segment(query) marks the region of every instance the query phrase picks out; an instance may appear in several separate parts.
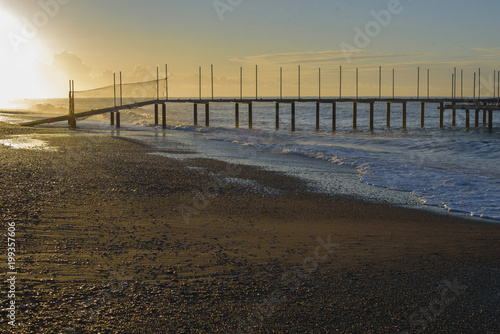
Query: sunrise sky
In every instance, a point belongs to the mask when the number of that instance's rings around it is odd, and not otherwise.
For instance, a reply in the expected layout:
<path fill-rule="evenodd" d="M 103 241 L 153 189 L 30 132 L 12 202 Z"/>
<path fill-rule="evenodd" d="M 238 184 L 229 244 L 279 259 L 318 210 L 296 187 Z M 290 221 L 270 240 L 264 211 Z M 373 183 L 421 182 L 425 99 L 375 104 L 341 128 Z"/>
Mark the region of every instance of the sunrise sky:
<path fill-rule="evenodd" d="M 345 95 L 354 95 L 354 72 L 357 66 L 360 70 L 360 96 L 378 95 L 378 66 L 383 67 L 383 95 L 392 95 L 392 68 L 396 69 L 396 95 L 413 97 L 416 93 L 417 66 L 421 68 L 421 92 L 426 92 L 427 68 L 431 71 L 431 95 L 446 96 L 451 95 L 451 76 L 454 67 L 464 70 L 464 95 L 472 95 L 474 71 L 481 67 L 485 94 L 493 94 L 493 71 L 500 70 L 500 2 L 496 0 L 471 1 L 467 0 L 261 0 L 150 0 L 146 1 L 120 0 L 2 0 L 0 7 L 0 105 L 11 98 L 66 97 L 69 78 L 75 80 L 77 90 L 113 84 L 112 73 L 122 71 L 125 82 L 149 80 L 156 78 L 156 65 L 163 77 L 165 63 L 169 65 L 170 95 L 175 96 L 198 96 L 198 67 L 202 65 L 204 92 L 208 93 L 210 63 L 215 66 L 216 96 L 239 96 L 239 67 L 244 67 L 244 96 L 255 93 L 255 65 L 259 65 L 259 91 L 262 96 L 277 96 L 279 92 L 279 68 L 284 67 L 284 95 L 293 96 L 297 95 L 297 65 L 302 67 L 302 95 L 318 95 L 318 68 L 322 68 L 322 91 L 324 96 L 338 96 L 339 66 L 343 65 L 343 91 Z"/>

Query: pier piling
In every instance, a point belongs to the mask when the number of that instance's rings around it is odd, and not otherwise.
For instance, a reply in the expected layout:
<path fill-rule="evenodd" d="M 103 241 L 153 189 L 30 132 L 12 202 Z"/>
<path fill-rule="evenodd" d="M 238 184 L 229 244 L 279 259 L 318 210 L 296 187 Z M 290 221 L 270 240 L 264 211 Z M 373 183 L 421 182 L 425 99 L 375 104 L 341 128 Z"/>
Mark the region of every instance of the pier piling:
<path fill-rule="evenodd" d="M 275 130 L 278 131 L 279 129 L 279 125 L 280 117 L 279 112 L 280 114 L 280 103 L 278 102 L 276 102 L 275 109 Z"/>
<path fill-rule="evenodd" d="M 254 129 L 253 128 L 253 106 L 252 102 L 249 102 L 248 105 L 248 125 L 250 130 Z"/>
<path fill-rule="evenodd" d="M 118 112 L 120 111 L 116 112 L 116 128 L 120 128 L 121 127 L 120 112 Z"/>
<path fill-rule="evenodd" d="M 110 112 L 110 125 L 113 126 L 115 125 L 115 112 L 111 111 L 113 112 Z"/>
<path fill-rule="evenodd" d="M 374 129 L 374 102 L 372 102 L 370 103 L 369 120 L 369 127 L 370 131 L 373 131 Z"/>
<path fill-rule="evenodd" d="M 194 109 L 193 113 L 194 119 L 194 125 L 197 126 L 198 124 L 198 104 L 196 103 L 194 103 Z"/>
<path fill-rule="evenodd" d="M 239 103 L 236 103 L 235 106 L 235 128 L 239 129 Z"/>
<path fill-rule="evenodd" d="M 159 123 L 158 107 L 158 104 L 155 104 L 154 107 L 154 113 L 155 121 L 155 125 L 156 127 Z"/>
<path fill-rule="evenodd" d="M 332 132 L 335 132 L 336 130 L 336 102 L 333 102 L 332 105 Z"/>
<path fill-rule="evenodd" d="M 386 117 L 386 127 L 389 128 L 391 127 L 391 103 L 389 102 L 387 102 Z"/>
<path fill-rule="evenodd" d="M 205 103 L 205 126 L 208 127 L 210 126 L 210 105 L 209 103 Z"/>
<path fill-rule="evenodd" d="M 291 107 L 291 131 L 294 132 L 295 132 L 295 102 L 292 102 Z"/>
<path fill-rule="evenodd" d="M 355 102 L 353 102 L 353 129 L 356 129 L 357 127 L 357 103 Z"/>
<path fill-rule="evenodd" d="M 405 129 L 406 129 L 407 117 L 407 103 L 405 102 L 403 102 L 402 107 L 402 128 Z"/>
<path fill-rule="evenodd" d="M 320 103 L 318 102 L 316 102 L 316 131 L 318 132 L 320 129 Z"/>
<path fill-rule="evenodd" d="M 164 102 L 162 105 L 162 128 L 165 129 L 166 129 L 166 105 Z"/>
<path fill-rule="evenodd" d="M 421 102 L 421 113 L 420 118 L 421 128 L 424 128 L 425 122 L 425 103 L 423 102 Z"/>

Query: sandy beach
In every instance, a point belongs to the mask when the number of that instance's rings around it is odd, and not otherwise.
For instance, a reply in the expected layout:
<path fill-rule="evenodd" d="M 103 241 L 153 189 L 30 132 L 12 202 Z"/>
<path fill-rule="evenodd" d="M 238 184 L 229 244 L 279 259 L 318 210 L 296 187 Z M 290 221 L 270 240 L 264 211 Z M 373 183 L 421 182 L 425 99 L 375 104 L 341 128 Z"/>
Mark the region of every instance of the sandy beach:
<path fill-rule="evenodd" d="M 16 149 L 0 144 L 1 179 L 2 235 L 6 236 L 8 223 L 15 222 L 17 231 L 16 333 L 431 333 L 497 333 L 500 327 L 498 307 L 500 300 L 500 225 L 486 220 L 482 222 L 312 193 L 302 181 L 282 174 L 205 159 L 179 161 L 150 154 L 151 149 L 133 141 L 63 129 L 34 129 L 0 124 L 0 140 L 23 134 L 46 142 L 50 149 Z M 1 331 L 10 330 L 5 313 Z M 8 299 L 2 293 L 2 307 L 7 307 Z M 6 251 L 3 246 L 2 261 L 6 261 Z"/>

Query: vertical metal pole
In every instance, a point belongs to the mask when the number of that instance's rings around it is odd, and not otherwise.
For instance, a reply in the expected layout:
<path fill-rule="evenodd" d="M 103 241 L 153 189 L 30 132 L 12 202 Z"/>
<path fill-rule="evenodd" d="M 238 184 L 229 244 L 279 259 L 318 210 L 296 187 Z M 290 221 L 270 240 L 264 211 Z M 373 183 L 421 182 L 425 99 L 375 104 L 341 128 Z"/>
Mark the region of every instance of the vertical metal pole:
<path fill-rule="evenodd" d="M 395 96 L 395 70 L 393 67 L 392 76 L 392 97 L 394 100 Z"/>
<path fill-rule="evenodd" d="M 258 100 L 258 65 L 256 65 L 256 100 Z"/>
<path fill-rule="evenodd" d="M 417 99 L 419 99 L 420 95 L 419 97 L 420 89 L 420 67 L 418 67 L 417 72 Z"/>
<path fill-rule="evenodd" d="M 454 75 L 452 72 L 452 77 L 451 92 L 451 98 L 453 101 L 454 97 Z"/>
<path fill-rule="evenodd" d="M 387 128 L 390 128 L 391 126 L 391 103 L 389 102 L 387 102 L 386 119 L 386 124 Z"/>
<path fill-rule="evenodd" d="M 157 65 L 157 79 L 156 84 L 157 90 L 156 88 L 157 92 L 157 101 L 159 101 L 159 68 Z"/>
<path fill-rule="evenodd" d="M 117 106 L 116 99 L 116 73 L 113 73 L 113 77 L 114 85 L 113 83 L 114 91 L 114 104 L 115 108 Z"/>
<path fill-rule="evenodd" d="M 421 128 L 424 128 L 425 118 L 425 103 L 423 102 L 421 102 L 421 116 L 420 118 Z"/>
<path fill-rule="evenodd" d="M 476 72 L 474 72 L 474 79 L 473 98 L 475 102 L 476 96 Z"/>
<path fill-rule="evenodd" d="M 295 132 L 295 102 L 292 102 L 291 109 L 291 131 L 294 132 Z"/>
<path fill-rule="evenodd" d="M 478 99 L 481 100 L 481 70 L 479 67 L 478 78 Z"/>
<path fill-rule="evenodd" d="M 332 105 L 332 132 L 335 132 L 336 130 L 336 102 L 333 102 Z"/>
<path fill-rule="evenodd" d="M 321 101 L 321 68 L 319 68 L 319 94 L 318 96 Z"/>
<path fill-rule="evenodd" d="M 461 99 L 463 99 L 463 70 L 461 70 Z"/>
<path fill-rule="evenodd" d="M 298 98 L 300 101 L 301 97 L 301 67 L 302 66 L 298 65 Z"/>
<path fill-rule="evenodd" d="M 382 66 L 379 66 L 379 99 L 381 99 L 382 85 Z"/>
<path fill-rule="evenodd" d="M 122 82 L 122 72 L 120 72 L 120 106 L 123 106 L 123 97 Z"/>
<path fill-rule="evenodd" d="M 213 72 L 214 74 L 213 67 L 213 63 L 211 66 L 211 91 L 212 101 L 214 98 L 214 77 Z"/>
<path fill-rule="evenodd" d="M 339 79 L 340 77 L 339 90 L 339 99 L 342 99 L 342 66 L 340 66 Z"/>
<path fill-rule="evenodd" d="M 455 66 L 454 71 L 454 94 L 453 98 L 456 99 L 457 91 L 457 71 Z"/>
<path fill-rule="evenodd" d="M 166 81 L 165 82 L 166 86 L 165 88 L 166 98 L 167 102 L 169 98 L 168 89 L 168 64 L 165 64 L 165 70 L 166 78 L 165 76 Z"/>
<path fill-rule="evenodd" d="M 283 97 L 283 69 L 284 68 L 280 67 L 280 101 Z"/>
<path fill-rule="evenodd" d="M 200 65 L 199 70 L 199 100 L 201 100 L 202 96 L 202 68 Z"/>
<path fill-rule="evenodd" d="M 318 102 L 316 102 L 316 131 L 319 131 L 320 129 L 320 103 Z"/>
<path fill-rule="evenodd" d="M 373 131 L 374 129 L 374 102 L 372 102 L 370 103 L 369 118 L 369 125 L 370 131 Z"/>
<path fill-rule="evenodd" d="M 431 98 L 430 97 L 430 69 L 428 69 L 427 72 L 427 99 Z"/>
<path fill-rule="evenodd" d="M 240 67 L 240 100 L 242 100 L 243 83 L 243 67 Z"/>
<path fill-rule="evenodd" d="M 493 88 L 493 99 L 497 98 L 496 97 L 496 69 L 494 72 Z"/>
<path fill-rule="evenodd" d="M 358 93 L 359 89 L 359 85 L 358 78 L 359 80 L 358 73 L 358 68 L 356 68 L 356 99 L 360 98 L 359 97 Z"/>
<path fill-rule="evenodd" d="M 235 128 L 239 128 L 239 103 L 236 103 L 235 106 Z"/>

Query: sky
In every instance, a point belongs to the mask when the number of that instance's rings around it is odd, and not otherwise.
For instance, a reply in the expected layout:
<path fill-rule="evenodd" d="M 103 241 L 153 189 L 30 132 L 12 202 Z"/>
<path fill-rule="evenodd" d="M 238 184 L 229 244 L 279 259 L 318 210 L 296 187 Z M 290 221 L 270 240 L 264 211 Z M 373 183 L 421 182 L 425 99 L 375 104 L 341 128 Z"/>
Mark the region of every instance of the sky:
<path fill-rule="evenodd" d="M 198 70 L 201 65 L 203 76 L 203 95 L 210 93 L 210 65 L 214 66 L 214 95 L 222 97 L 239 97 L 240 67 L 243 67 L 243 96 L 255 96 L 255 66 L 258 65 L 259 96 L 279 96 L 280 67 L 283 67 L 283 94 L 290 97 L 298 95 L 298 66 L 301 66 L 301 96 L 317 96 L 319 92 L 319 72 L 321 67 L 321 95 L 335 97 L 339 95 L 340 69 L 342 65 L 342 91 L 344 96 L 355 96 L 355 72 L 358 67 L 360 96 L 378 96 L 380 65 L 382 76 L 382 96 L 392 95 L 392 70 L 395 70 L 395 94 L 399 96 L 416 96 L 418 72 L 420 67 L 420 95 L 427 95 L 427 76 L 429 72 L 430 96 L 451 96 L 452 72 L 457 68 L 459 88 L 463 70 L 465 96 L 473 96 L 473 74 L 481 69 L 482 96 L 493 95 L 494 71 L 500 70 L 500 1 L 494 0 L 332 0 L 101 0 L 0 0 L 0 106 L 12 99 L 60 97 L 68 96 L 68 80 L 74 80 L 77 91 L 113 85 L 113 73 L 122 72 L 124 82 L 155 80 L 157 66 L 161 77 L 165 77 L 165 64 L 168 64 L 169 95 L 173 97 L 198 97 Z"/>

